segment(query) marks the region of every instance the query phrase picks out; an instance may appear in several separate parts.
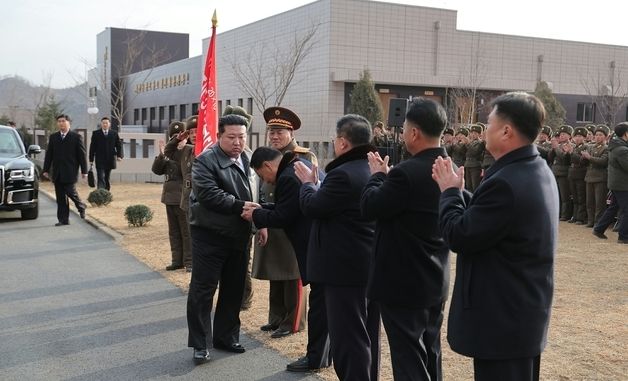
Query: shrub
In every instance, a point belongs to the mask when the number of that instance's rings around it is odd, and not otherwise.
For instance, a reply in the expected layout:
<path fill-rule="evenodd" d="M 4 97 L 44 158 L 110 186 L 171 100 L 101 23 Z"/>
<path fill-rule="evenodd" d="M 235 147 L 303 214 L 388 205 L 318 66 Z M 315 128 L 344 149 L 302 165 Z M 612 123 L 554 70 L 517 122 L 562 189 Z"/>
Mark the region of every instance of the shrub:
<path fill-rule="evenodd" d="M 129 226 L 139 226 L 139 227 L 147 225 L 148 222 L 152 220 L 153 212 L 145 205 L 137 204 L 139 205 L 132 205 L 126 208 L 125 212 L 125 216 L 128 222 Z"/>
<path fill-rule="evenodd" d="M 101 188 L 93 191 L 88 195 L 88 202 L 93 206 L 105 206 L 109 204 L 112 200 L 112 194 L 106 189 Z"/>

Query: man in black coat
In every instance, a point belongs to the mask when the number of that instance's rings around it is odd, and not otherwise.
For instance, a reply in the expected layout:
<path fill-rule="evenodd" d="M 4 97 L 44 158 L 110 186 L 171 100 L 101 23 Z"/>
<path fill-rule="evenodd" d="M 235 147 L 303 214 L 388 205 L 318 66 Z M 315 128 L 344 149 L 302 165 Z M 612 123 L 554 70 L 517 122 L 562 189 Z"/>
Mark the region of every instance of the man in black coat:
<path fill-rule="evenodd" d="M 438 156 L 446 157 L 446 150 L 440 146 L 440 136 L 447 122 L 445 110 L 434 101 L 416 97 L 409 103 L 403 130 L 403 139 L 411 157 L 389 170 L 387 156 L 383 161 L 377 153 L 369 154 L 369 167 L 372 175 L 362 194 L 361 206 L 363 217 L 377 220 L 375 237 L 374 256 L 368 283 L 368 297 L 379 305 L 384 326 L 388 337 L 395 380 L 442 380 L 440 330 L 443 319 L 443 307 L 447 296 L 449 281 L 449 249 L 442 238 L 438 225 L 438 211 L 440 192 L 437 184 L 431 180 L 432 165 Z"/>
<path fill-rule="evenodd" d="M 274 204 L 263 204 L 261 208 L 247 208 L 242 215 L 246 220 L 252 221 L 258 229 L 265 228 L 280 228 L 284 230 L 294 249 L 303 285 L 308 285 L 307 268 L 307 249 L 311 228 L 312 220 L 302 214 L 299 203 L 300 181 L 295 173 L 294 164 L 299 162 L 311 168 L 312 164 L 298 157 L 295 153 L 288 151 L 283 156 L 279 150 L 268 147 L 260 147 L 253 152 L 251 159 L 251 166 L 264 182 L 274 187 Z M 312 283 L 310 289 L 308 319 L 308 341 L 306 355 L 287 365 L 288 371 L 303 372 L 328 367 L 331 363 L 329 341 L 324 294 L 324 290 L 320 284 Z"/>
<path fill-rule="evenodd" d="M 493 100 L 486 133 L 486 145 L 497 161 L 487 171 L 483 180 L 473 195 L 464 191 L 464 169 L 453 170 L 450 159 L 437 158 L 432 174 L 442 192 L 440 200 L 440 226 L 442 234 L 452 251 L 457 253 L 456 277 L 448 322 L 448 341 L 455 352 L 474 358 L 475 380 L 539 380 L 540 355 L 546 345 L 553 293 L 553 271 L 557 237 L 559 208 L 557 187 L 550 170 L 533 143 L 541 129 L 545 115 L 543 104 L 535 97 L 526 93 L 507 93 Z"/>
<path fill-rule="evenodd" d="M 62 114 L 56 118 L 59 131 L 50 135 L 46 151 L 42 175 L 48 178 L 54 183 L 57 206 L 57 214 L 58 222 L 55 226 L 69 225 L 69 205 L 68 198 L 74 202 L 81 218 L 85 218 L 85 210 L 86 206 L 81 200 L 76 190 L 75 184 L 77 182 L 79 167 L 83 178 L 87 177 L 87 169 L 86 152 L 81 135 L 70 130 L 71 119 L 68 115 Z"/>
<path fill-rule="evenodd" d="M 112 170 L 116 168 L 116 162 L 122 160 L 123 157 L 121 141 L 116 131 L 110 129 L 110 121 L 108 117 L 101 118 L 101 129 L 95 130 L 92 134 L 89 151 L 89 155 L 90 167 L 96 160 L 97 180 L 97 189 L 103 188 L 110 191 L 110 174 Z"/>
<path fill-rule="evenodd" d="M 302 163 L 295 163 L 295 172 L 303 184 L 300 191 L 300 203 L 303 214 L 313 220 L 308 246 L 307 275 L 309 282 L 323 284 L 332 356 L 335 370 L 340 380 L 377 380 L 379 367 L 379 312 L 376 305 L 367 300 L 366 289 L 374 238 L 374 222 L 362 217 L 360 210 L 360 199 L 362 190 L 370 178 L 367 153 L 376 150 L 371 144 L 371 126 L 366 119 L 358 115 L 345 115 L 337 122 L 334 148 L 336 159 L 327 165 L 325 178 L 319 186 L 315 165 L 311 170 Z"/>
<path fill-rule="evenodd" d="M 239 342 L 240 321 L 239 315 L 248 263 L 248 253 L 252 224 L 240 217 L 245 206 L 258 206 L 252 202 L 252 191 L 249 179 L 249 162 L 247 155 L 243 154 L 246 144 L 248 122 L 242 116 L 231 114 L 220 118 L 218 128 L 218 142 L 195 158 L 192 167 L 192 192 L 190 196 L 189 217 L 192 246 L 192 273 L 187 304 L 188 346 L 194 348 L 193 360 L 197 365 L 209 360 L 208 347 L 212 343 L 214 348 L 242 354 L 246 350 Z M 220 289 L 212 328 L 210 319 L 214 295 L 219 283 Z"/>

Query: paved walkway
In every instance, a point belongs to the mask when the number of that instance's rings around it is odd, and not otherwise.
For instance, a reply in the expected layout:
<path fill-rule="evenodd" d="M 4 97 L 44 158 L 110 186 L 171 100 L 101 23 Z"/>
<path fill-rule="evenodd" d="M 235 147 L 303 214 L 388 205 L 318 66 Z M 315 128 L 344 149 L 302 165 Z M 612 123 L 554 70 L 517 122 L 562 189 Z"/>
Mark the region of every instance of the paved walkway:
<path fill-rule="evenodd" d="M 33 221 L 20 221 L 17 214 L 0 213 L 0 380 L 163 380 L 167 379 L 196 380 L 320 380 L 313 375 L 293 374 L 284 371 L 288 359 L 244 335 L 241 341 L 248 352 L 238 355 L 212 350 L 212 361 L 196 368 L 191 361 L 192 350 L 187 347 L 187 325 L 185 315 L 186 295 L 161 276 L 121 249 L 111 237 L 71 214 L 69 226 L 56 227 L 56 204 L 40 193 L 40 217 Z"/>

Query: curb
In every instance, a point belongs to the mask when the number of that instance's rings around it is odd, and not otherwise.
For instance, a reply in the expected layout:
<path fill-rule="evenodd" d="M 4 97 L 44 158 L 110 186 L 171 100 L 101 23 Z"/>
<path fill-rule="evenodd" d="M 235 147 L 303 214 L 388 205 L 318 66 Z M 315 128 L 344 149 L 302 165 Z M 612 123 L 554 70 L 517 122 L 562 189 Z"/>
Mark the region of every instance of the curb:
<path fill-rule="evenodd" d="M 100 230 L 112 238 L 116 243 L 120 243 L 122 241 L 123 235 L 99 220 L 92 216 L 85 216 L 89 218 L 81 219 L 86 223 L 96 229 Z M 39 193 L 43 194 L 56 203 L 56 197 L 52 195 L 46 190 L 40 188 Z M 78 211 L 70 208 L 70 212 L 80 218 Z"/>

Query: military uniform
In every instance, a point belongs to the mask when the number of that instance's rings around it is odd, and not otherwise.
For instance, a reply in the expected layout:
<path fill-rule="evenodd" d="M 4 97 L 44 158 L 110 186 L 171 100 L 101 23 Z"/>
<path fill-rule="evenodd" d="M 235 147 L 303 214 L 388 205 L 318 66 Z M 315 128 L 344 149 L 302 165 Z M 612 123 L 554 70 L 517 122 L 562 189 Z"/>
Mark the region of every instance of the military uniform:
<path fill-rule="evenodd" d="M 178 150 L 179 139 L 173 138 L 166 144 L 164 152 L 165 156 L 179 163 L 181 168 L 182 178 L 182 188 L 180 204 L 181 209 L 187 213 L 189 209 L 189 200 L 192 189 L 192 177 L 191 172 L 194 159 L 194 142 L 190 142 Z M 197 122 L 198 116 L 194 115 L 187 119 L 185 130 L 187 131 L 197 128 Z"/>
<path fill-rule="evenodd" d="M 175 270 L 182 267 L 191 268 L 192 264 L 191 245 L 189 227 L 186 214 L 180 207 L 182 188 L 182 178 L 181 169 L 179 163 L 167 157 L 162 153 L 155 157 L 152 167 L 152 172 L 158 175 L 164 175 L 164 180 L 161 201 L 166 207 L 170 245 L 172 258 L 171 265 L 167 266 L 166 270 Z M 184 130 L 184 124 L 180 122 L 173 122 L 169 127 L 169 136 L 171 137 Z"/>
<path fill-rule="evenodd" d="M 573 209 L 572 196 L 567 176 L 570 164 L 569 157 L 562 146 L 573 144 L 568 141 L 567 142 L 561 143 L 558 148 L 550 150 L 548 158 L 551 164 L 552 171 L 557 181 L 561 204 L 560 211 L 560 221 L 567 221 L 573 216 Z M 563 132 L 568 134 L 571 136 L 573 133 L 573 127 L 566 125 L 562 125 L 557 133 L 559 134 Z"/>
<path fill-rule="evenodd" d="M 485 150 L 485 142 L 478 138 L 471 141 L 467 146 L 466 156 L 464 164 L 465 180 L 466 189 L 472 192 L 476 190 L 479 185 L 481 178 L 482 163 Z M 482 127 L 476 124 L 471 126 L 471 132 L 476 132 L 480 134 L 482 133 Z"/>
<path fill-rule="evenodd" d="M 552 149 L 550 140 L 552 135 L 552 129 L 548 126 L 543 126 L 541 132 L 541 133 L 547 136 L 546 140 L 542 142 L 537 141 L 536 145 L 541 157 L 550 165 L 551 164 L 548 159 L 549 152 Z"/>
<path fill-rule="evenodd" d="M 466 158 L 467 144 L 460 141 L 458 141 L 452 145 L 451 152 L 448 151 L 448 154 L 451 156 L 452 160 L 456 166 L 460 167 L 464 165 Z M 461 127 L 457 132 L 456 136 L 460 134 L 468 138 L 469 132 L 467 128 Z"/>
<path fill-rule="evenodd" d="M 587 219 L 586 202 L 586 193 L 585 176 L 588 164 L 588 160 L 582 156 L 582 152 L 587 151 L 587 144 L 583 142 L 574 146 L 572 152 L 568 153 L 570 165 L 568 172 L 568 179 L 573 202 L 573 215 L 569 222 L 581 225 L 586 223 Z M 574 136 L 579 135 L 586 139 L 587 131 L 585 127 L 577 127 L 574 131 Z"/>
<path fill-rule="evenodd" d="M 586 189 L 586 198 L 588 221 L 587 227 L 592 227 L 600 218 L 607 206 L 606 202 L 608 190 L 607 188 L 608 164 L 608 147 L 606 143 L 598 144 L 594 143 L 589 146 L 588 152 L 592 156 L 588 161 L 588 165 L 585 177 Z M 596 128 L 595 132 L 599 131 L 608 136 L 610 130 L 605 126 Z"/>
<path fill-rule="evenodd" d="M 299 269 L 294 248 L 283 229 L 268 228 L 268 238 L 265 246 L 256 245 L 253 261 L 252 276 L 257 279 L 269 280 L 270 284 L 268 324 L 263 326 L 261 330 L 275 330 L 274 337 L 282 337 L 286 333 L 297 332 L 305 328 L 306 320 L 306 299 L 300 277 Z M 274 128 L 297 130 L 300 126 L 300 121 L 297 115 L 291 111 L 281 107 L 271 107 L 264 111 L 264 117 L 269 129 Z M 282 154 L 288 151 L 294 152 L 298 157 L 309 161 L 314 164 L 318 164 L 316 156 L 306 148 L 298 146 L 293 138 L 289 144 L 281 149 Z M 274 195 L 275 185 L 265 183 L 261 186 L 260 197 L 261 202 L 275 202 Z"/>

